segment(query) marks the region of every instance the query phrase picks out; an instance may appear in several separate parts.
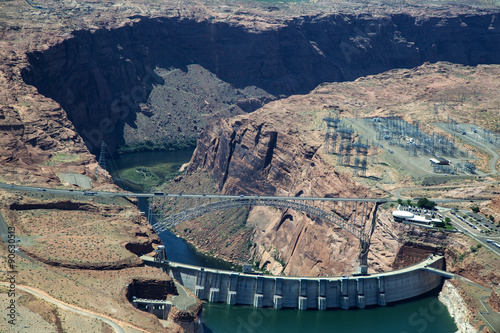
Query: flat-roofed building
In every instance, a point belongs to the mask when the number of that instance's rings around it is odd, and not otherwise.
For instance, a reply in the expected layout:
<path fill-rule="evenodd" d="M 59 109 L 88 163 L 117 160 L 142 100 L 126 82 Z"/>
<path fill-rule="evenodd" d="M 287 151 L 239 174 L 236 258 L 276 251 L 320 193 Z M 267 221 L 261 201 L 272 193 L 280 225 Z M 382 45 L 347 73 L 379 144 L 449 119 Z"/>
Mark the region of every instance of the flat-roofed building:
<path fill-rule="evenodd" d="M 413 214 L 413 213 L 406 211 L 397 210 L 392 212 L 393 217 L 395 222 L 399 222 L 403 223 L 407 222 L 412 223 L 416 223 L 426 225 L 431 225 L 436 223 L 440 223 L 443 222 L 439 219 L 429 219 L 423 216 Z"/>
<path fill-rule="evenodd" d="M 432 164 L 449 165 L 450 163 L 450 161 L 441 157 L 433 157 L 435 158 L 431 158 L 430 161 Z"/>

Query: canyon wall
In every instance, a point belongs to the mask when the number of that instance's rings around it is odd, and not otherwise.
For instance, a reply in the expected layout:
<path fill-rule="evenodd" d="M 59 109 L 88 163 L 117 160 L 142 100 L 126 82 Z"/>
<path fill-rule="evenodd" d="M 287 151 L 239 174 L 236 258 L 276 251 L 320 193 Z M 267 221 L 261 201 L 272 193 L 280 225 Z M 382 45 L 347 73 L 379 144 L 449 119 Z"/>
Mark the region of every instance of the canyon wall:
<path fill-rule="evenodd" d="M 368 190 L 334 168 L 330 157 L 319 153 L 323 132 L 311 125 L 307 114 L 291 106 L 293 99 L 283 104 L 275 99 L 309 91 L 324 81 L 344 81 L 398 67 L 412 67 L 427 61 L 448 60 L 469 65 L 480 63 L 500 63 L 500 28 L 494 14 L 427 13 L 421 14 L 340 14 L 296 16 L 264 22 L 255 17 L 253 26 L 240 24 L 237 20 L 220 20 L 216 18 L 158 17 L 131 16 L 129 23 L 112 29 L 102 28 L 74 31 L 72 37 L 43 50 L 28 53 L 28 65 L 21 71 L 24 82 L 35 86 L 39 92 L 59 103 L 90 150 L 96 152 L 103 138 L 114 149 L 123 145 L 146 142 L 171 144 L 172 140 L 185 140 L 208 124 L 207 129 L 199 135 L 198 146 L 187 172 L 206 171 L 212 176 L 219 191 L 225 193 L 361 197 L 382 195 L 381 191 Z M 251 238 L 255 257 L 260 259 L 260 265 L 276 273 L 303 275 L 336 275 L 354 271 L 358 242 L 350 236 L 297 212 L 285 212 L 256 208 L 249 212 L 248 226 L 254 229 Z M 398 250 L 398 234 L 391 235 L 392 228 L 376 229 L 374 237 L 376 251 L 371 252 L 372 269 L 376 271 L 389 269 Z M 200 96 L 196 105 L 187 102 Z M 198 114 L 185 112 L 195 107 Z M 272 115 L 283 108 L 291 110 Z M 236 115 L 231 119 L 212 120 Z M 169 108 L 161 108 L 166 103 L 172 104 Z M 380 220 L 389 226 L 388 218 Z M 174 129 L 163 130 L 172 124 Z"/>
<path fill-rule="evenodd" d="M 214 180 L 218 191 L 233 194 L 320 197 L 374 197 L 382 195 L 378 190 L 370 190 L 354 182 L 349 175 L 339 173 L 331 164 L 330 157 L 319 150 L 322 140 L 322 132 L 310 126 L 305 114 L 293 109 L 295 105 L 291 99 L 285 101 L 274 101 L 254 113 L 214 122 L 199 136 L 197 148 L 189 165 L 184 182 L 189 182 L 190 177 L 201 171 L 207 171 Z M 256 245 L 250 250 L 259 266 L 276 274 L 283 273 L 290 276 L 327 276 L 348 274 L 356 271 L 359 241 L 344 230 L 296 211 L 290 210 L 283 211 L 264 207 L 253 207 L 249 213 L 246 226 L 252 228 L 251 243 Z M 379 226 L 375 231 L 369 256 L 370 269 L 375 272 L 389 270 L 399 248 L 398 237 L 403 231 L 395 231 L 388 216 L 379 217 Z M 202 229 L 193 228 L 192 233 L 207 234 Z M 278 107 L 281 112 L 271 112 Z M 300 131 L 296 129 L 297 124 L 301 124 Z"/>
<path fill-rule="evenodd" d="M 291 97 L 271 102 L 255 112 L 212 123 L 200 134 L 197 147 L 183 181 L 202 171 L 209 173 L 214 181 L 219 192 L 230 194 L 331 197 L 373 197 L 388 195 L 381 190 L 385 182 L 380 181 L 385 171 L 377 168 L 383 158 L 371 149 L 367 177 L 360 178 L 351 176 L 353 169 L 338 167 L 337 156 L 327 154 L 322 147 L 324 140 L 324 130 L 322 119 L 336 103 L 344 103 L 336 111 L 351 118 L 359 104 L 353 104 L 353 100 L 361 101 L 384 100 L 386 94 L 408 98 L 412 95 L 433 98 L 435 93 L 423 94 L 433 82 L 444 81 L 440 73 L 437 79 L 433 73 L 442 71 L 448 75 L 454 64 L 426 65 L 410 70 L 392 71 L 370 79 L 370 85 L 361 79 L 351 83 L 339 83 L 320 86 L 308 95 Z M 351 273 L 356 270 L 356 258 L 359 244 L 357 240 L 337 228 L 294 211 L 283 211 L 253 206 L 249 212 L 247 225 L 252 227 L 251 243 L 256 245 L 251 249 L 255 262 L 275 274 L 324 276 Z M 372 272 L 384 271 L 409 265 L 431 253 L 446 253 L 449 270 L 453 268 L 452 264 L 457 258 L 457 253 L 463 253 L 472 245 L 454 235 L 442 232 L 431 232 L 415 227 L 394 223 L 390 213 L 392 209 L 388 204 L 385 210 L 380 210 L 369 256 L 369 264 Z M 421 86 L 407 86 L 413 77 L 423 81 Z M 390 82 L 399 81 L 404 90 L 391 89 Z M 203 242 L 195 242 L 203 248 L 207 233 L 203 231 L 199 234 Z M 372 84 L 380 79 L 380 93 L 373 91 Z M 388 179 L 387 188 L 395 183 Z M 198 232 L 192 226 L 192 232 Z M 369 184 L 375 185 L 368 189 Z M 363 186 L 358 181 L 368 185 Z"/>
<path fill-rule="evenodd" d="M 454 285 L 449 281 L 445 281 L 442 290 L 439 295 L 439 300 L 445 304 L 450 314 L 454 319 L 460 333 L 474 333 L 478 331 L 471 325 L 470 320 L 472 316 L 470 312 L 467 304 L 460 295 L 458 291 Z"/>
<path fill-rule="evenodd" d="M 192 139 L 211 119 L 231 116 L 255 110 L 264 103 L 279 97 L 308 92 L 322 82 L 352 80 L 358 77 L 382 72 L 397 67 L 413 67 L 428 61 L 445 60 L 468 65 L 483 63 L 500 63 L 500 25 L 494 14 L 468 15 L 427 15 L 415 16 L 407 14 L 380 15 L 362 14 L 355 15 L 337 14 L 301 16 L 259 25 L 251 29 L 234 22 L 176 17 L 150 18 L 135 16 L 133 22 L 119 28 L 73 31 L 73 37 L 42 51 L 28 54 L 28 65 L 21 74 L 26 83 L 36 86 L 40 93 L 57 101 L 63 108 L 90 150 L 96 152 L 103 138 L 114 149 L 119 146 L 146 143 L 167 147 L 178 141 Z M 150 98 L 157 87 L 166 87 L 162 93 L 166 98 Z M 188 95 L 193 98 L 204 95 L 195 103 L 188 102 Z M 200 73 L 193 70 L 192 65 L 202 67 Z M 168 109 L 160 107 L 166 103 L 172 103 Z M 204 86 L 198 83 L 201 76 Z M 174 71 L 181 76 L 170 75 Z"/>

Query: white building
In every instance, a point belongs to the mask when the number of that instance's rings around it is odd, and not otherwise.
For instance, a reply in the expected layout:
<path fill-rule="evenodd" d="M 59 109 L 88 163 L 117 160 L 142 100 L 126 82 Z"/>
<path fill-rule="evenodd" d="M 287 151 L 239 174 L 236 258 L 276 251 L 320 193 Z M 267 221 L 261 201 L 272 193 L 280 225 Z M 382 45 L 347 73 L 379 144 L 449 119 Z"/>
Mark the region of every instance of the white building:
<path fill-rule="evenodd" d="M 443 221 L 440 219 L 429 219 L 425 217 L 413 214 L 413 213 L 407 211 L 403 211 L 397 210 L 392 212 L 393 217 L 395 222 L 410 223 L 415 223 L 427 225 L 431 225 L 435 223 L 440 223 Z"/>

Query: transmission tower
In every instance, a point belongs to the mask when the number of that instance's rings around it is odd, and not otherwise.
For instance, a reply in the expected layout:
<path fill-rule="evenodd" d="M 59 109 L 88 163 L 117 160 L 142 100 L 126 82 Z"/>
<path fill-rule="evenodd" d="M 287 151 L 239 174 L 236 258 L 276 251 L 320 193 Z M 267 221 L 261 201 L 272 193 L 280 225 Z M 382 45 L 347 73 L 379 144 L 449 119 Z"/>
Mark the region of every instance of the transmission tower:
<path fill-rule="evenodd" d="M 100 167 L 105 170 L 106 170 L 106 152 L 107 147 L 104 141 L 102 141 L 101 146 L 100 154 L 98 162 L 97 175 L 99 172 L 99 167 Z"/>
<path fill-rule="evenodd" d="M 327 132 L 325 136 L 325 142 L 324 146 L 325 152 L 332 154 L 335 153 L 336 147 L 337 129 L 341 122 L 337 114 L 334 118 L 333 114 L 332 116 L 324 118 L 322 119 L 326 122 L 327 126 Z"/>

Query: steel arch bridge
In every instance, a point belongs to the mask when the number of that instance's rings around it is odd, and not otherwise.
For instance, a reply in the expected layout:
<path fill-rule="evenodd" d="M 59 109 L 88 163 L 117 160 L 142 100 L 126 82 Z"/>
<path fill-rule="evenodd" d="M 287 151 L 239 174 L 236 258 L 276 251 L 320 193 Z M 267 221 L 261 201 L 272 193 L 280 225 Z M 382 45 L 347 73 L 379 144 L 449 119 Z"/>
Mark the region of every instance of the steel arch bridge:
<path fill-rule="evenodd" d="M 188 195 L 155 193 L 150 202 L 149 211 L 149 219 L 156 232 L 160 233 L 181 223 L 209 213 L 232 208 L 260 206 L 274 207 L 284 209 L 291 209 L 302 212 L 308 215 L 330 223 L 347 231 L 360 241 L 360 253 L 359 257 L 361 265 L 366 265 L 371 236 L 374 230 L 376 222 L 376 214 L 378 206 L 386 201 L 381 199 L 343 198 L 286 197 L 262 196 L 205 195 Z"/>

